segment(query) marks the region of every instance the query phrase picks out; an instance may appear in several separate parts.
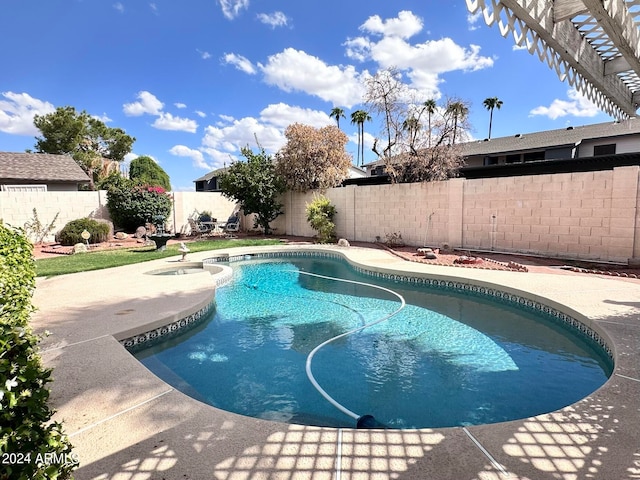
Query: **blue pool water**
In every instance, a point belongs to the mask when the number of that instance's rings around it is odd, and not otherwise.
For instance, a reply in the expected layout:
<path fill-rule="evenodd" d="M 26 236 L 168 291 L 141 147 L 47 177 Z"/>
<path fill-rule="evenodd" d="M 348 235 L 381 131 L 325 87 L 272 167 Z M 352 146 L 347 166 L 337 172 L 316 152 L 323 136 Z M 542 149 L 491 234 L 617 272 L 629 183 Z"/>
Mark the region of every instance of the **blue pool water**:
<path fill-rule="evenodd" d="M 388 320 L 332 342 L 319 350 L 312 359 L 311 370 L 319 385 L 340 404 L 360 415 L 373 415 L 378 422 L 390 428 L 428 428 L 491 423 L 516 419 L 556 410 L 587 396 L 605 382 L 612 370 L 611 360 L 590 340 L 553 322 L 550 317 L 479 297 L 376 279 L 376 283 L 402 294 L 408 306 Z M 342 261 L 313 258 L 233 262 L 234 276 L 232 283 L 216 290 L 216 307 L 204 323 L 180 336 L 136 353 L 138 359 L 161 378 L 193 397 L 217 407 L 240 414 L 279 421 L 312 425 L 354 427 L 354 419 L 335 408 L 315 389 L 304 371 L 308 354 L 325 340 L 388 315 L 399 307 L 398 297 L 375 288 L 310 276 L 306 272 L 372 283 L 372 278 L 359 274 Z"/>

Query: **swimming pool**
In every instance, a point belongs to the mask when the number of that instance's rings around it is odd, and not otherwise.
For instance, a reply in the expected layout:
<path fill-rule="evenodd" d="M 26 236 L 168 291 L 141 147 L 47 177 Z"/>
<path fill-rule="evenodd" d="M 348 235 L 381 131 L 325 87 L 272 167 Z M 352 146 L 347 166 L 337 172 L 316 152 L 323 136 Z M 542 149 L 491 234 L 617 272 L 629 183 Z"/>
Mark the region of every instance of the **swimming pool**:
<path fill-rule="evenodd" d="M 510 300 L 495 303 L 480 292 L 456 292 L 446 286 L 435 288 L 410 282 L 375 279 L 379 285 L 399 293 L 407 302 L 406 308 L 388 320 L 326 345 L 315 354 L 311 368 L 317 381 L 335 400 L 357 414 L 373 415 L 380 424 L 390 428 L 420 428 L 492 423 L 531 416 L 565 407 L 589 394 L 604 383 L 612 371 L 611 359 L 592 339 L 576 330 L 567 329 L 551 315 Z M 204 322 L 189 332 L 137 353 L 137 358 L 164 380 L 193 397 L 220 408 L 245 415 L 300 424 L 354 427 L 353 419 L 336 409 L 315 389 L 304 371 L 307 358 L 316 346 L 330 338 L 393 313 L 399 307 L 398 297 L 379 289 L 312 276 L 304 272 L 369 283 L 374 279 L 353 270 L 343 260 L 311 258 L 235 261 L 233 281 L 216 292 L 216 308 Z"/>

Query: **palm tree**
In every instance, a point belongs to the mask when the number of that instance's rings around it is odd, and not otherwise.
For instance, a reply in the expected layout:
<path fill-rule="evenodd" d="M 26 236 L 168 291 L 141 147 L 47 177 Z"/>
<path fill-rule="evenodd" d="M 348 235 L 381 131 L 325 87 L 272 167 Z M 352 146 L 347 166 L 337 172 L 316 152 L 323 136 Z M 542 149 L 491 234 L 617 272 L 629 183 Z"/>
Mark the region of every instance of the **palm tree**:
<path fill-rule="evenodd" d="M 363 110 L 357 110 L 351 113 L 351 124 L 357 124 L 358 130 L 358 147 L 357 162 L 361 167 L 364 162 L 364 122 L 373 120 L 369 113 Z"/>
<path fill-rule="evenodd" d="M 491 136 L 492 124 L 492 120 L 493 112 L 494 108 L 500 109 L 503 103 L 498 97 L 489 97 L 484 100 L 483 104 L 486 109 L 490 111 L 490 115 L 489 132 L 488 137 L 490 140 Z"/>
<path fill-rule="evenodd" d="M 427 99 L 423 104 L 424 109 L 428 115 L 428 146 L 431 147 L 431 142 L 432 126 L 431 122 L 432 116 L 435 112 L 437 107 L 436 101 L 433 99 Z"/>
<path fill-rule="evenodd" d="M 405 132 L 406 130 L 409 134 L 409 145 L 412 150 L 414 150 L 414 146 L 417 135 L 421 127 L 421 125 L 418 118 L 416 118 L 413 114 L 403 121 L 402 128 Z"/>
<path fill-rule="evenodd" d="M 469 111 L 467 107 L 464 103 L 460 101 L 450 103 L 447 107 L 446 112 L 452 115 L 454 121 L 453 132 L 452 145 L 456 144 L 455 143 L 458 124 L 458 121 L 464 119 L 467 115 Z"/>
<path fill-rule="evenodd" d="M 340 128 L 339 122 L 341 117 L 342 118 L 346 118 L 344 114 L 344 110 L 342 108 L 338 107 L 334 107 L 331 111 L 329 115 L 330 118 L 334 118 L 336 119 L 337 127 Z"/>

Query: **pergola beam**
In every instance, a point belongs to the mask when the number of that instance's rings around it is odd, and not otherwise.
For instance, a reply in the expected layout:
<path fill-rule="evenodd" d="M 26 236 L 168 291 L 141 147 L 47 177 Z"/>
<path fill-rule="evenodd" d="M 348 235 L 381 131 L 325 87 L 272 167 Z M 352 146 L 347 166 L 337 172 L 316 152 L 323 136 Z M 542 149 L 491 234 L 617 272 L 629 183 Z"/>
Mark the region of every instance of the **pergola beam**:
<path fill-rule="evenodd" d="M 512 33 L 516 44 L 527 47 L 530 53 L 537 53 L 540 59 L 556 70 L 560 78 L 569 82 L 605 111 L 615 117 L 622 118 L 636 115 L 638 97 L 617 73 L 633 71 L 640 76 L 640 61 L 637 55 L 639 34 L 634 22 L 623 0 L 466 0 L 468 8 L 472 13 L 481 10 L 488 25 L 498 24 L 502 35 Z M 580 14 L 590 15 L 603 24 L 597 26 L 606 34 L 612 35 L 611 41 L 621 54 L 605 59 L 594 46 L 589 43 L 590 36 L 583 34 L 570 20 Z M 616 60 L 619 55 L 625 60 Z"/>
<path fill-rule="evenodd" d="M 556 23 L 561 21 L 570 19 L 579 14 L 586 13 L 588 10 L 582 0 L 555 0 L 553 7 L 553 18 Z"/>
<path fill-rule="evenodd" d="M 638 57 L 638 44 L 639 40 L 638 29 L 623 0 L 582 0 L 590 13 L 595 19 L 619 52 L 626 61 L 629 67 L 627 70 L 633 70 L 636 75 L 640 76 L 640 60 Z"/>

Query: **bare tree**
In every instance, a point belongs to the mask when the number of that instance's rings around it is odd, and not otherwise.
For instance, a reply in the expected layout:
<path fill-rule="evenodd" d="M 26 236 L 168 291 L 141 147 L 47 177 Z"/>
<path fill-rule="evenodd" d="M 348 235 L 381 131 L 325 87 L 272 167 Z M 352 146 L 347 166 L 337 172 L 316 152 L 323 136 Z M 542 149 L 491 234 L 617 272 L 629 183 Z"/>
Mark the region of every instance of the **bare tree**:
<path fill-rule="evenodd" d="M 319 129 L 311 126 L 295 123 L 285 129 L 286 144 L 276 155 L 276 171 L 284 180 L 288 188 L 295 191 L 304 191 L 316 189 L 325 189 L 340 185 L 343 180 L 347 178 L 352 162 L 352 157 L 344 150 L 349 137 L 336 126 L 331 125 Z"/>
<path fill-rule="evenodd" d="M 425 102 L 420 105 L 411 107 L 409 117 L 405 120 L 402 135 L 398 137 L 398 153 L 386 163 L 386 170 L 394 183 L 401 183 L 444 180 L 456 176 L 459 168 L 463 163 L 460 147 L 454 143 L 456 138 L 466 138 L 469 127 L 467 116 L 462 116 L 460 112 L 464 111 L 468 112 L 469 106 L 468 102 L 454 98 L 446 100 L 444 104 L 438 107 Z M 423 129 L 420 119 L 424 113 L 428 113 L 429 129 Z"/>
<path fill-rule="evenodd" d="M 383 133 L 386 138 L 386 144 L 380 153 L 377 140 L 374 144 L 374 153 L 388 161 L 395 153 L 394 148 L 397 144 L 402 131 L 402 123 L 405 118 L 407 91 L 407 87 L 402 81 L 400 72 L 393 66 L 377 73 L 366 81 L 366 91 L 364 99 L 371 112 L 384 118 Z"/>

